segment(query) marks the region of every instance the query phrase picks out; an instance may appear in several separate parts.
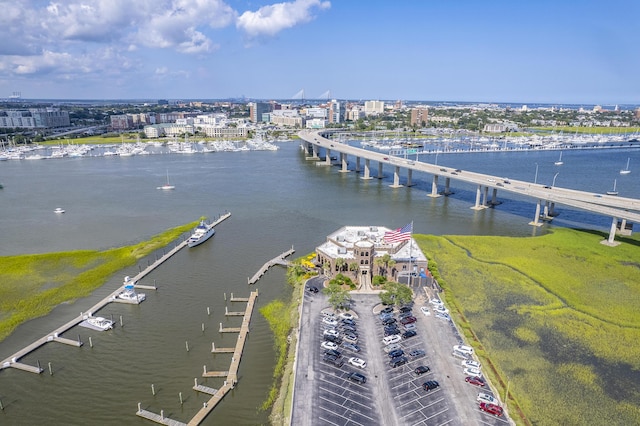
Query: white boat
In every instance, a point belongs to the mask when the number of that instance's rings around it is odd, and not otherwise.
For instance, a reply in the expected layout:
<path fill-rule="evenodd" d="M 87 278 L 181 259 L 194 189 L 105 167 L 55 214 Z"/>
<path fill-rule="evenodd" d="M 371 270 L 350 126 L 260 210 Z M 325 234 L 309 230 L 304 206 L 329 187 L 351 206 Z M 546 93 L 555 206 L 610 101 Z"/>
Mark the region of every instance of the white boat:
<path fill-rule="evenodd" d="M 614 182 L 613 189 L 611 191 L 607 191 L 606 194 L 609 195 L 618 195 L 618 193 L 616 189 L 617 180 L 615 179 L 614 178 Z"/>
<path fill-rule="evenodd" d="M 65 213 L 65 210 L 59 207 L 54 210 L 54 213 L 60 214 Z"/>
<path fill-rule="evenodd" d="M 113 321 L 107 319 L 103 317 L 91 317 L 86 320 L 88 324 L 101 330 L 105 331 L 113 328 Z"/>
<path fill-rule="evenodd" d="M 117 298 L 122 300 L 135 302 L 140 303 L 146 299 L 146 294 L 142 293 L 136 293 L 132 285 L 127 285 L 129 286 L 125 286 L 124 290 L 117 295 Z"/>
<path fill-rule="evenodd" d="M 194 247 L 201 244 L 214 235 L 215 231 L 214 227 L 205 223 L 204 221 L 201 221 L 199 225 L 195 228 L 193 234 L 189 238 L 187 243 L 189 247 Z"/>
<path fill-rule="evenodd" d="M 631 172 L 629 168 L 630 159 L 629 157 L 627 161 L 626 168 L 621 170 L 620 169 L 620 174 L 627 174 L 631 173 Z"/>
<path fill-rule="evenodd" d="M 562 156 L 562 152 L 561 150 L 559 157 L 559 159 L 555 162 L 553 163 L 556 165 L 563 165 Z"/>
<path fill-rule="evenodd" d="M 167 183 L 164 185 L 157 187 L 157 189 L 166 190 L 174 190 L 175 188 L 175 186 L 170 184 L 169 180 L 168 169 L 167 171 Z"/>

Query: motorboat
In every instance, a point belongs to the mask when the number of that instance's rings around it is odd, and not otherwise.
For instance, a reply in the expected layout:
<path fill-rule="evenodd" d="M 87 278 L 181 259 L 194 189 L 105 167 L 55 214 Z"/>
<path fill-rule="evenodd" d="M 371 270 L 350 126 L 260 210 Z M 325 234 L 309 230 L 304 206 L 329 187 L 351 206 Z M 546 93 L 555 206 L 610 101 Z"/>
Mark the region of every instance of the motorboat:
<path fill-rule="evenodd" d="M 194 247 L 204 242 L 215 234 L 215 230 L 213 226 L 206 224 L 203 219 L 194 230 L 193 234 L 189 238 L 187 241 L 188 247 Z"/>
<path fill-rule="evenodd" d="M 114 322 L 110 320 L 103 317 L 91 317 L 86 320 L 88 324 L 99 329 L 103 331 L 108 330 L 113 328 L 113 326 Z"/>
<path fill-rule="evenodd" d="M 146 298 L 146 294 L 142 293 L 138 293 L 134 290 L 133 285 L 125 286 L 124 290 L 117 295 L 117 298 L 123 300 L 138 303 L 143 302 Z"/>
<path fill-rule="evenodd" d="M 54 210 L 54 213 L 59 214 L 65 213 L 65 210 L 59 207 Z"/>

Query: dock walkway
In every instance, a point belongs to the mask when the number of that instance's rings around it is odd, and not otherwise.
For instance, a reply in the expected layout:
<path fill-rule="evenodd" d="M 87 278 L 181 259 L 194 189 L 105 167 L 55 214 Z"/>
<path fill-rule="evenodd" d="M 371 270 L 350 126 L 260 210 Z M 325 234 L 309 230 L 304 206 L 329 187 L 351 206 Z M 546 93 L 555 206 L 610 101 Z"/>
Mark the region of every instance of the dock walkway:
<path fill-rule="evenodd" d="M 42 372 L 42 369 L 38 367 L 32 367 L 18 362 L 21 358 L 42 346 L 48 342 L 58 342 L 75 346 L 81 346 L 83 342 L 59 337 L 65 332 L 93 315 L 109 303 L 117 301 L 126 303 L 128 302 L 117 298 L 118 294 L 124 290 L 124 284 L 119 288 L 91 307 L 85 312 L 76 317 L 29 345 L 11 355 L 0 362 L 0 370 L 13 367 L 25 371 L 33 372 L 38 374 Z M 133 283 L 135 288 L 156 288 L 154 287 L 137 285 L 136 283 L 187 245 L 186 240 L 177 245 L 131 279 L 127 283 Z M 231 213 L 227 212 L 212 223 L 211 226 L 215 226 L 231 216 Z M 136 303 L 134 300 L 128 303 Z"/>
<path fill-rule="evenodd" d="M 256 274 L 252 277 L 248 279 L 248 284 L 251 285 L 256 283 L 264 274 L 267 270 L 273 266 L 278 265 L 288 266 L 288 262 L 284 259 L 289 256 L 295 252 L 293 247 L 289 250 L 284 252 L 272 259 L 265 263 Z"/>

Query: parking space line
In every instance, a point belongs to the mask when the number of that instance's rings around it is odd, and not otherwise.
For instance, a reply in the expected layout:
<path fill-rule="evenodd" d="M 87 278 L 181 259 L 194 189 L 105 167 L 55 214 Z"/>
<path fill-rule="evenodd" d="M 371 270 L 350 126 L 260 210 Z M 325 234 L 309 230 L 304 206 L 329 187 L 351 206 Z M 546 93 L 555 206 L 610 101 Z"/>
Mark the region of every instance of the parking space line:
<path fill-rule="evenodd" d="M 450 409 L 447 406 L 446 408 L 434 414 L 426 419 L 427 420 L 429 420 L 439 415 L 444 413 Z"/>
<path fill-rule="evenodd" d="M 363 426 L 363 424 L 359 423 L 351 418 L 348 418 L 343 415 L 337 413 L 321 406 L 320 405 L 320 409 L 322 409 L 344 419 L 357 424 Z M 341 407 L 345 410 L 356 414 L 366 418 L 373 421 L 374 419 L 360 412 L 353 410 L 349 409 L 348 407 L 340 406 Z"/>
<path fill-rule="evenodd" d="M 320 390 L 323 390 L 327 392 L 328 393 L 343 397 L 344 398 L 347 400 L 352 400 L 352 398 L 350 398 L 347 396 L 339 394 L 329 389 L 323 388 L 321 386 Z M 366 396 L 355 392 L 350 392 L 354 394 L 355 394 L 360 397 L 361 397 L 370 401 L 372 401 L 372 399 Z M 340 389 L 346 390 L 348 390 L 344 388 L 342 388 Z"/>
<path fill-rule="evenodd" d="M 489 417 L 491 418 L 504 423 L 509 423 L 505 418 L 501 417 L 494 416 L 488 413 L 481 411 L 481 421 L 483 421 L 484 417 L 490 416 Z M 486 423 L 489 424 L 495 424 L 493 423 Z"/>
<path fill-rule="evenodd" d="M 338 424 L 331 421 L 322 417 L 321 415 L 319 418 L 319 419 L 323 421 L 333 425 L 335 426 L 339 426 Z"/>

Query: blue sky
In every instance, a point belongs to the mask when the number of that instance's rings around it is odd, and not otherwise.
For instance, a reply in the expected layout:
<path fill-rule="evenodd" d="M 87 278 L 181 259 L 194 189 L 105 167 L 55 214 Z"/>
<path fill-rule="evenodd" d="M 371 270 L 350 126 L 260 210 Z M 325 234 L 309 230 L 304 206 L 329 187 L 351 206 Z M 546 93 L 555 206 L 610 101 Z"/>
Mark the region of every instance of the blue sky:
<path fill-rule="evenodd" d="M 213 0 L 0 0 L 0 99 L 20 91 L 23 98 L 78 99 L 203 99 L 238 97 L 269 99 L 291 98 L 302 89 L 309 100 L 329 93 L 336 99 L 364 99 L 597 104 L 640 104 L 640 50 L 638 46 L 640 3 L 635 0 L 587 1 L 538 1 L 328 0 L 263 1 Z"/>

